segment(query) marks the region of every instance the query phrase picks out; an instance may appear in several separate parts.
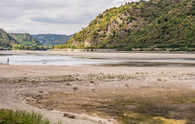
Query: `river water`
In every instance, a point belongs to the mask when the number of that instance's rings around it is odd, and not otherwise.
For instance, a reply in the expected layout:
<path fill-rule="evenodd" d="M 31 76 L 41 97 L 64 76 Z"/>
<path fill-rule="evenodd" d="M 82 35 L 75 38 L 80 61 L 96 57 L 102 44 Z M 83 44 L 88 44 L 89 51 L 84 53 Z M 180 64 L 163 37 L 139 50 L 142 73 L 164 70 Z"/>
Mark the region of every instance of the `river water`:
<path fill-rule="evenodd" d="M 137 67 L 144 66 L 181 66 L 179 67 L 188 66 L 195 66 L 195 58 L 146 58 L 140 58 L 120 59 L 94 59 L 80 58 L 70 57 L 72 56 L 55 55 L 29 54 L 9 55 L 3 54 L 5 55 L 0 55 L 0 64 L 8 64 L 7 61 L 9 58 L 9 64 L 12 65 L 45 65 L 64 66 L 71 66 L 90 65 L 96 65 L 115 66 L 139 66 Z"/>
<path fill-rule="evenodd" d="M 91 65 L 106 64 L 118 62 L 116 60 L 94 59 L 78 58 L 74 58 L 69 56 L 53 55 L 35 55 L 27 54 L 25 55 L 6 55 L 0 56 L 0 64 L 8 64 L 7 60 L 9 59 L 9 64 L 12 65 L 47 65 L 64 66 L 69 66 L 86 65 Z"/>

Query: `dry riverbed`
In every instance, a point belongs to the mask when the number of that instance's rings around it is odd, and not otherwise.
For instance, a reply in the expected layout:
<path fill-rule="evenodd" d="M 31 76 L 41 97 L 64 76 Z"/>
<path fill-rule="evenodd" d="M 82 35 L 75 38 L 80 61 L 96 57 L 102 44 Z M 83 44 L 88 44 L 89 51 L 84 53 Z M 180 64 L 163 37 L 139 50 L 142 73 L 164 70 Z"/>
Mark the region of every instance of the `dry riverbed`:
<path fill-rule="evenodd" d="M 95 66 L 89 65 L 73 67 L 74 66 L 18 66 L 0 65 L 0 108 L 18 109 L 21 110 L 33 111 L 41 113 L 53 122 L 61 121 L 64 124 L 116 124 L 120 123 L 125 124 L 138 124 L 142 123 L 151 124 L 195 124 L 195 68 L 193 65 L 185 67 L 171 66 L 145 66 L 137 67 L 124 65 L 110 66 Z M 186 55 L 184 54 L 176 55 L 185 58 L 193 58 L 194 54 Z M 159 56 L 165 56 L 164 54 Z M 167 55 L 170 57 L 173 55 Z"/>

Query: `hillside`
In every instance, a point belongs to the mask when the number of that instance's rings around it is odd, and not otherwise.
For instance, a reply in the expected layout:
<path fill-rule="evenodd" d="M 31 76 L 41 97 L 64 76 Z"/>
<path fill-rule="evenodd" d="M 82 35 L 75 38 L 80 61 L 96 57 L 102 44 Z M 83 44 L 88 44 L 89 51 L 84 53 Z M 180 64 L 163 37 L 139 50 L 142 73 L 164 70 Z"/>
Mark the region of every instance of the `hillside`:
<path fill-rule="evenodd" d="M 32 35 L 32 37 L 38 41 L 43 45 L 47 45 L 45 46 L 50 45 L 54 45 L 63 44 L 68 40 L 69 40 L 72 35 L 66 35 L 52 34 L 39 34 L 37 35 Z"/>
<path fill-rule="evenodd" d="M 27 33 L 11 33 L 10 35 L 17 41 L 18 41 L 19 44 L 15 45 L 12 46 L 12 49 L 19 50 L 45 50 L 49 48 L 47 47 L 45 47 L 43 46 L 29 34 Z"/>
<path fill-rule="evenodd" d="M 195 46 L 195 1 L 191 0 L 157 0 L 143 1 L 138 2 L 131 2 L 117 8 L 112 8 L 107 10 L 101 14 L 98 15 L 88 26 L 77 33 L 65 44 L 65 47 L 78 48 L 115 48 L 123 50 L 129 50 L 137 48 L 141 50 L 165 50 L 169 49 L 174 50 L 194 50 Z"/>
<path fill-rule="evenodd" d="M 0 29 L 0 50 L 7 49 L 11 49 L 11 48 L 13 44 L 17 44 L 17 41 L 13 38 L 6 32 L 2 29 Z"/>
<path fill-rule="evenodd" d="M 30 34 L 26 33 L 11 33 L 10 35 L 21 44 L 25 46 L 39 45 L 38 44 L 40 43 L 34 39 Z"/>

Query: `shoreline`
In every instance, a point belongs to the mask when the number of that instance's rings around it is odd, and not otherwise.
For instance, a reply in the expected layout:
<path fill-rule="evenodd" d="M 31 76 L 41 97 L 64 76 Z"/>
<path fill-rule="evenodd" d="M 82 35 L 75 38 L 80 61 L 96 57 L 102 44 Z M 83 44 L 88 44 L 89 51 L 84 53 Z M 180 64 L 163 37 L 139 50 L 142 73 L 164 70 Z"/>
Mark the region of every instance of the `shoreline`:
<path fill-rule="evenodd" d="M 35 51 L 31 50 L 0 50 L 0 55 L 2 54 L 11 53 L 9 54 L 19 53 L 24 54 L 28 54 L 43 53 L 41 54 L 47 53 L 51 54 L 54 53 L 52 54 L 59 53 L 57 54 L 61 53 L 62 55 L 62 51 L 64 53 L 157 53 L 172 54 L 195 54 L 195 51 L 101 51 L 103 52 L 99 51 L 74 51 L 58 50 L 33 50 Z"/>
<path fill-rule="evenodd" d="M 107 52 L 103 53 L 99 52 L 74 52 L 56 51 L 0 51 L 0 55 L 21 55 L 28 54 L 45 55 L 51 55 L 68 56 L 74 57 L 87 58 L 92 58 L 113 59 L 122 59 L 145 58 L 194 58 L 195 60 L 195 53 L 177 53 L 161 52 L 157 53 L 159 52 L 117 52 L 111 53 Z"/>

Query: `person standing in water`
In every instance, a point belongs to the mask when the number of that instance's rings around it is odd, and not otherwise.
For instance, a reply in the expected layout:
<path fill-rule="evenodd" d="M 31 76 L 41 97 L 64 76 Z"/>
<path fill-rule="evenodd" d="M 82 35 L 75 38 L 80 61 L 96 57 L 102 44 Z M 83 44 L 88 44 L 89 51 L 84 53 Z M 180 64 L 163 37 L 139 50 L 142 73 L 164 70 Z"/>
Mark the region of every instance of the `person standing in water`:
<path fill-rule="evenodd" d="M 8 57 L 7 59 L 7 63 L 9 66 L 9 61 L 10 61 Z"/>

